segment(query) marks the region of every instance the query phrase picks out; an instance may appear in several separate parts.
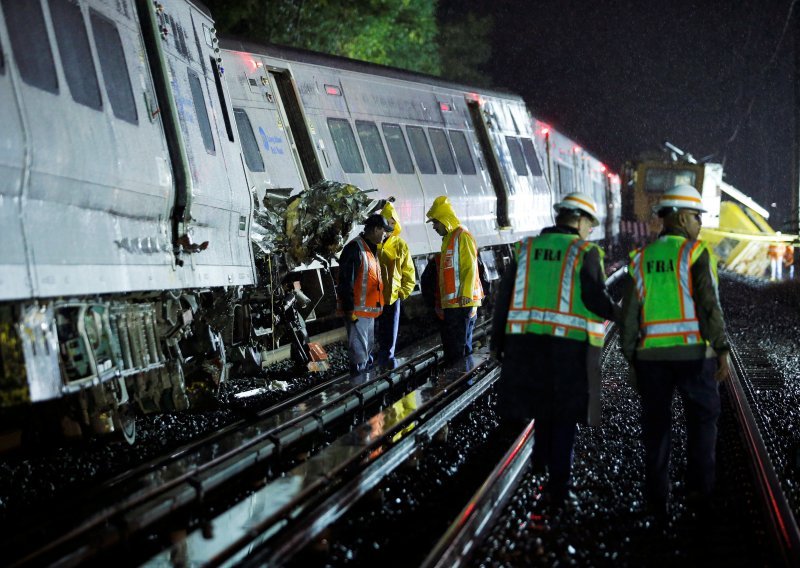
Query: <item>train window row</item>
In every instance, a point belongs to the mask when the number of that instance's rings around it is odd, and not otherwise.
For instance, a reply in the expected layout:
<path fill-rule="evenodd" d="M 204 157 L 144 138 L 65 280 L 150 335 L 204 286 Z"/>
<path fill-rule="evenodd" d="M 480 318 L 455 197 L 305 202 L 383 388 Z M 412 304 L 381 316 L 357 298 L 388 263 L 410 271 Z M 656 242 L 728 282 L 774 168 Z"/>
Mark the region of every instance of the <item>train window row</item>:
<path fill-rule="evenodd" d="M 0 0 L 14 54 L 14 59 L 23 81 L 32 86 L 54 94 L 59 94 L 59 87 L 51 45 L 41 4 L 37 2 L 19 2 L 15 0 Z M 95 64 L 92 56 L 89 37 L 80 6 L 73 0 L 49 0 L 51 19 L 59 24 L 53 26 L 64 72 L 72 98 L 75 102 L 96 110 L 102 110 L 102 102 Z M 138 124 L 138 118 L 122 44 L 118 31 L 113 23 L 94 10 L 90 10 L 91 27 L 105 84 L 106 92 L 115 116 L 133 124 Z M 0 66 L 4 67 L 4 61 L 0 53 Z"/>
<path fill-rule="evenodd" d="M 440 171 L 446 175 L 455 175 L 458 171 L 456 162 L 464 175 L 476 175 L 475 164 L 470 151 L 466 135 L 460 131 L 429 127 L 426 135 L 424 127 L 407 125 L 405 128 L 411 150 L 411 154 L 400 124 L 381 123 L 381 131 L 373 121 L 357 120 L 355 134 L 348 119 L 328 118 L 327 123 L 340 164 L 346 173 L 365 173 L 365 168 L 356 138 L 356 132 L 371 173 L 382 174 L 391 173 L 391 167 L 385 148 L 387 146 L 396 172 L 403 174 L 411 174 L 415 171 L 411 156 L 412 152 L 420 172 L 424 174 L 434 174 Z"/>

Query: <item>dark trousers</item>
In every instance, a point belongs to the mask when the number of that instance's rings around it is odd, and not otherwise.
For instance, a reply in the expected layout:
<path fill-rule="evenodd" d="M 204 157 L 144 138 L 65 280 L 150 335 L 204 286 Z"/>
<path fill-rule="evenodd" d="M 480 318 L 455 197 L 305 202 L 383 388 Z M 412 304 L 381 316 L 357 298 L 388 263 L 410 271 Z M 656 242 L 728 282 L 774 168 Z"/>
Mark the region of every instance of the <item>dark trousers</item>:
<path fill-rule="evenodd" d="M 573 450 L 576 433 L 576 425 L 574 421 L 559 419 L 548 420 L 536 419 L 534 425 L 534 447 L 532 461 L 534 471 L 543 471 L 546 466 L 550 476 L 548 487 L 548 491 L 555 502 L 563 500 L 567 496 L 573 458 Z"/>
<path fill-rule="evenodd" d="M 655 506 L 666 503 L 669 493 L 669 460 L 671 445 L 672 399 L 676 388 L 682 398 L 687 422 L 687 491 L 709 496 L 714 488 L 715 478 L 715 450 L 720 403 L 718 385 L 714 378 L 716 363 L 714 359 L 684 361 L 649 361 L 635 360 L 634 366 L 642 402 L 642 430 L 645 449 L 646 485 L 648 498 Z"/>
<path fill-rule="evenodd" d="M 383 307 L 382 313 L 377 319 L 376 324 L 377 328 L 376 332 L 378 345 L 377 360 L 377 364 L 382 367 L 390 369 L 394 369 L 397 365 L 395 357 L 395 350 L 398 331 L 401 308 L 401 300 L 398 299 L 392 304 Z"/>
<path fill-rule="evenodd" d="M 448 308 L 443 310 L 444 316 L 444 321 L 442 327 L 442 340 L 444 351 L 445 363 L 448 364 L 459 361 L 472 354 L 472 335 L 476 320 L 476 317 L 470 317 L 473 307 Z"/>

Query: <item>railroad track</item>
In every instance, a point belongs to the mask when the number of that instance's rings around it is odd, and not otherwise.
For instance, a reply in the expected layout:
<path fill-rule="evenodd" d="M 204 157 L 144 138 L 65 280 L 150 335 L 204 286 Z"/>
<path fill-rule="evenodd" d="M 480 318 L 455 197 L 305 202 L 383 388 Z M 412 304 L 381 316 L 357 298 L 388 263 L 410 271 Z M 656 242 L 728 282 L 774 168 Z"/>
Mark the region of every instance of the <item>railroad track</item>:
<path fill-rule="evenodd" d="M 406 362 L 391 373 L 373 373 L 355 378 L 340 376 L 274 407 L 260 411 L 207 437 L 189 444 L 166 456 L 142 465 L 76 497 L 34 524 L 20 527 L 0 540 L 0 551 L 7 565 L 51 564 L 74 565 L 93 559 L 118 545 L 128 543 L 138 535 L 193 506 L 202 506 L 214 492 L 222 491 L 229 482 L 256 468 L 266 469 L 290 449 L 316 436 L 321 438 L 326 431 L 390 393 L 403 390 L 413 378 L 436 367 L 442 356 L 440 346 L 432 339 L 419 344 Z M 475 335 L 479 337 L 485 332 L 482 327 Z"/>
<path fill-rule="evenodd" d="M 774 376 L 770 376 L 762 356 L 753 356 L 752 352 L 741 352 L 734 348 L 732 355 L 734 370 L 731 380 L 724 384 L 746 453 L 756 489 L 756 496 L 769 541 L 773 548 L 772 558 L 786 566 L 800 566 L 800 534 L 793 512 L 789 506 L 760 433 L 757 420 L 752 411 L 747 392 L 757 388 L 748 376 L 750 369 L 756 368 L 755 380 L 775 382 Z M 422 565 L 426 567 L 450 567 L 468 565 L 475 561 L 474 555 L 508 507 L 514 493 L 529 472 L 530 456 L 533 449 L 533 430 L 536 424 L 532 421 L 520 435 L 477 493 L 473 497 L 430 553 Z"/>

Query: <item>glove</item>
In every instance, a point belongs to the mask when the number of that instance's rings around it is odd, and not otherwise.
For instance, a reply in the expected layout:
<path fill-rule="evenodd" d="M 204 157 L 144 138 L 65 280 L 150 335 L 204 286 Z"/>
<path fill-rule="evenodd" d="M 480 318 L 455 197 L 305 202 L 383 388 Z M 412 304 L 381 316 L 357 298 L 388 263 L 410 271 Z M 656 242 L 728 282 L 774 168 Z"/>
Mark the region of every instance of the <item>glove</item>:
<path fill-rule="evenodd" d="M 351 312 L 349 312 L 349 319 L 350 321 L 355 323 L 358 319 L 358 317 L 355 313 Z"/>

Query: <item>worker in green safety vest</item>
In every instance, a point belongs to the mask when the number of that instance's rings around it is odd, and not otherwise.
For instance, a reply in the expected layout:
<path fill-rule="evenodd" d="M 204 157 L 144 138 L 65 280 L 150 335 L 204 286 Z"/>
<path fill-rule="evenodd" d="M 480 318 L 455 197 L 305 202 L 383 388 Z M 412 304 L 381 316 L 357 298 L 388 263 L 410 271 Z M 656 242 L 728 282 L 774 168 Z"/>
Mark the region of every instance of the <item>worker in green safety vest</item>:
<path fill-rule="evenodd" d="M 624 356 L 632 364 L 642 405 L 641 423 L 645 454 L 647 502 L 652 512 L 659 519 L 667 519 L 670 487 L 669 464 L 673 392 L 677 390 L 683 399 L 687 426 L 687 494 L 691 504 L 706 508 L 710 503 L 715 481 L 715 449 L 720 402 L 718 384 L 729 377 L 728 345 L 718 293 L 715 259 L 698 237 L 705 209 L 699 192 L 690 185 L 678 185 L 665 192 L 653 210 L 663 219 L 664 228 L 657 240 L 632 255 L 627 284 L 624 292 L 620 342 Z"/>
<path fill-rule="evenodd" d="M 576 191 L 555 205 L 556 225 L 543 230 L 539 236 L 527 238 L 516 244 L 513 262 L 505 270 L 498 290 L 490 348 L 503 362 L 502 375 L 497 387 L 499 395 L 498 409 L 505 420 L 525 423 L 535 418 L 533 461 L 534 471 L 549 472 L 546 496 L 554 508 L 560 507 L 569 497 L 572 458 L 577 424 L 586 424 L 589 396 L 588 365 L 589 351 L 592 346 L 602 346 L 604 335 L 604 320 L 616 320 L 618 311 L 605 286 L 602 249 L 586 239 L 598 224 L 597 209 L 593 197 Z"/>

